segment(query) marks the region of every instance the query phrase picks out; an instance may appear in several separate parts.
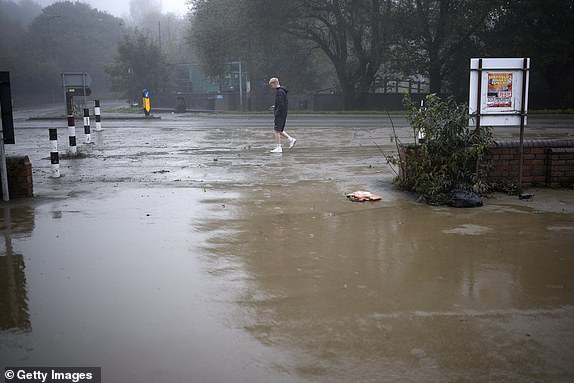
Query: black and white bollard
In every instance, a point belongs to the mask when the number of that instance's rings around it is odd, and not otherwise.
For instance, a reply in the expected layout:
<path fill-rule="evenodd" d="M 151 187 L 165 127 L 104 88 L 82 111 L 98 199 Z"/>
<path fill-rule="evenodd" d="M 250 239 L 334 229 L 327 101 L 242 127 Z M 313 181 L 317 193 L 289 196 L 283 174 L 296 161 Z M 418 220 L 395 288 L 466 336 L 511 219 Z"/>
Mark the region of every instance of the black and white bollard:
<path fill-rule="evenodd" d="M 84 115 L 83 119 L 84 125 L 85 141 L 87 144 L 91 143 L 91 139 L 90 124 L 89 110 L 88 108 L 84 108 Z"/>
<path fill-rule="evenodd" d="M 68 121 L 68 126 L 69 146 L 69 150 L 70 154 L 75 155 L 77 154 L 76 138 L 75 129 L 75 119 L 74 115 L 68 115 L 67 119 Z"/>
<path fill-rule="evenodd" d="M 102 130 L 101 125 L 101 115 L 100 104 L 100 100 L 95 100 L 95 104 L 94 111 L 96 121 L 95 126 L 95 131 L 100 131 Z"/>
<path fill-rule="evenodd" d="M 425 132 L 423 128 L 421 128 L 418 130 L 417 139 L 419 144 L 424 144 L 426 141 L 426 136 Z M 422 112 L 424 105 L 424 100 L 421 100 L 420 107 L 419 111 Z"/>
<path fill-rule="evenodd" d="M 417 139 L 418 137 L 418 143 L 420 144 L 424 144 L 426 141 L 425 132 L 423 128 L 420 128 L 418 132 Z"/>
<path fill-rule="evenodd" d="M 57 128 L 50 128 L 49 131 L 50 147 L 51 145 L 50 157 L 52 172 L 52 177 L 56 178 L 60 178 L 59 161 L 59 157 L 57 137 Z"/>

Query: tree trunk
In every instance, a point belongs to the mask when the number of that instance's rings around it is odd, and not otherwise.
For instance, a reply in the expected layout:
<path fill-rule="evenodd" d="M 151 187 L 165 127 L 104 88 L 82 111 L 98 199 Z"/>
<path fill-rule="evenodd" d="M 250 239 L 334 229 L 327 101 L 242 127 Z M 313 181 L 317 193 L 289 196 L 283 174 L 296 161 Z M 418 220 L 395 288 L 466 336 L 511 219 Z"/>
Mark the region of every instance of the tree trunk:
<path fill-rule="evenodd" d="M 442 81 L 441 68 L 440 63 L 434 62 L 431 61 L 430 66 L 429 75 L 430 89 L 430 93 L 434 93 L 439 94 L 441 93 L 441 85 Z"/>
<path fill-rule="evenodd" d="M 344 107 L 345 110 L 350 110 L 355 109 L 356 105 L 356 100 L 355 89 L 353 80 L 346 77 L 342 79 L 339 75 L 339 82 L 341 83 L 342 93 L 343 93 Z"/>

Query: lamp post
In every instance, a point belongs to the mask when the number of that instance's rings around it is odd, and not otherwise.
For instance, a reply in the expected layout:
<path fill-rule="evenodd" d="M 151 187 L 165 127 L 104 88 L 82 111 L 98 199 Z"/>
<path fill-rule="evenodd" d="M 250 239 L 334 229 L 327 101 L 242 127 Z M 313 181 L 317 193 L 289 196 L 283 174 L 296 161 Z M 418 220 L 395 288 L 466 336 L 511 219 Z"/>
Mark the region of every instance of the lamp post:
<path fill-rule="evenodd" d="M 236 63 L 238 65 L 239 83 L 239 101 L 241 110 L 243 110 L 243 83 L 242 79 L 243 75 L 242 70 L 242 62 L 240 61 L 235 61 L 233 62 L 232 63 L 232 74 L 233 72 L 233 67 Z"/>
<path fill-rule="evenodd" d="M 63 17 L 60 15 L 53 15 L 47 14 L 47 32 L 49 42 L 48 47 L 50 62 L 53 65 L 55 65 L 55 60 L 53 52 L 53 46 L 55 41 L 54 41 L 52 33 L 51 23 L 54 19 Z M 53 77 L 50 80 L 50 86 L 52 98 L 52 103 L 56 103 L 54 84 Z"/>
<path fill-rule="evenodd" d="M 243 62 L 239 61 L 239 87 L 240 103 L 240 107 L 243 112 L 243 95 L 242 76 L 242 63 Z"/>

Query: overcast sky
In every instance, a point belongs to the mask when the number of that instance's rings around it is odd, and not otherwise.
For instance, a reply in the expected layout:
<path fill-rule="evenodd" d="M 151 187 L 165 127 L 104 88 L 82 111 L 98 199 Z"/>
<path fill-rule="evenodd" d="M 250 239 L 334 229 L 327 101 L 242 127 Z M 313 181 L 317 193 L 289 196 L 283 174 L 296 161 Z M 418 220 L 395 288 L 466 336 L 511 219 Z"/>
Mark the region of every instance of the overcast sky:
<path fill-rule="evenodd" d="M 86 3 L 99 10 L 104 11 L 118 17 L 121 17 L 129 15 L 129 0 L 80 0 L 80 2 Z M 173 13 L 180 16 L 185 15 L 187 10 L 186 0 L 156 0 L 162 2 L 162 13 Z M 41 5 L 44 6 L 63 0 L 34 0 Z"/>

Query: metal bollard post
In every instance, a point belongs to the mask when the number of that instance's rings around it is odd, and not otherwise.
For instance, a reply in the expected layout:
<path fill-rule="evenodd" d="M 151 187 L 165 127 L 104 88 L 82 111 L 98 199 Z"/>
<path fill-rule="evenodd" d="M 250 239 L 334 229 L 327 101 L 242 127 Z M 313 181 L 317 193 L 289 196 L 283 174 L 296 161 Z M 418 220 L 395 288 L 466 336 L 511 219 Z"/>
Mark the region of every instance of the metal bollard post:
<path fill-rule="evenodd" d="M 68 124 L 69 146 L 70 153 L 73 155 L 77 154 L 76 138 L 75 129 L 75 118 L 73 114 L 67 116 Z"/>
<path fill-rule="evenodd" d="M 91 143 L 90 123 L 89 110 L 88 108 L 84 108 L 84 115 L 83 119 L 84 125 L 84 132 L 86 137 L 85 139 L 87 144 Z"/>
<path fill-rule="evenodd" d="M 96 131 L 100 131 L 102 130 L 101 125 L 101 115 L 100 104 L 100 100 L 95 100 L 94 114 L 95 114 L 96 121 L 96 125 L 95 129 Z"/>
<path fill-rule="evenodd" d="M 423 144 L 427 141 L 426 140 L 424 129 L 420 128 L 422 129 L 419 129 L 417 137 L 418 141 L 419 144 Z"/>
<path fill-rule="evenodd" d="M 57 138 L 57 128 L 49 128 L 49 136 L 51 148 L 50 155 L 51 164 L 52 172 L 52 177 L 56 178 L 60 178 L 59 161 L 59 156 Z"/>
<path fill-rule="evenodd" d="M 418 130 L 417 139 L 419 144 L 424 144 L 426 141 L 426 134 L 423 128 L 421 128 Z M 422 112 L 424 105 L 424 100 L 422 100 L 421 99 L 419 112 Z"/>

